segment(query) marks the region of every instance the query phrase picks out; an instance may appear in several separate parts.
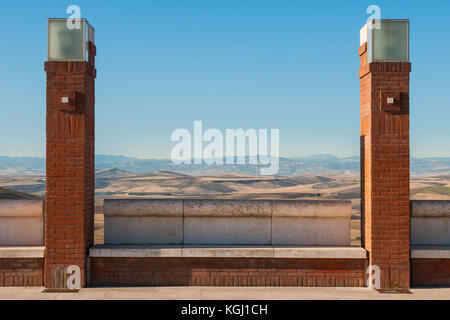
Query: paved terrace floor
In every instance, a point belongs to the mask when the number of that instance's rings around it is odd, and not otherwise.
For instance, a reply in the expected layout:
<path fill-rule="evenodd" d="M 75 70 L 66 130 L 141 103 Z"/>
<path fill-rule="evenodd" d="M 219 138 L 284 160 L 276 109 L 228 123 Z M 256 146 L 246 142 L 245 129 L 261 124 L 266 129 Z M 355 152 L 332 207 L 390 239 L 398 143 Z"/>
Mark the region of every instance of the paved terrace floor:
<path fill-rule="evenodd" d="M 85 288 L 76 293 L 43 293 L 43 288 L 28 288 L 2 287 L 0 291 L 0 299 L 53 300 L 67 299 L 84 300 L 113 300 L 117 299 L 146 300 L 203 300 L 207 299 L 216 300 L 262 300 L 266 299 L 281 300 L 378 300 L 401 300 L 405 299 L 412 300 L 450 300 L 450 288 L 428 289 L 411 289 L 411 294 L 382 294 L 376 291 L 365 288 L 312 288 L 286 287 L 280 288 L 266 287 L 153 287 L 107 288 Z"/>

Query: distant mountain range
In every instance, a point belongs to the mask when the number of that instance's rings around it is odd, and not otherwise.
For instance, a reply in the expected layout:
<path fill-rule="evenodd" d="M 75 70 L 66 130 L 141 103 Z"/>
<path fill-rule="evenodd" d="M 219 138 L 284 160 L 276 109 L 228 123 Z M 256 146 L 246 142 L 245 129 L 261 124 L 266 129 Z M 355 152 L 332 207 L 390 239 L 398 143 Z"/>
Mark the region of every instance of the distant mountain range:
<path fill-rule="evenodd" d="M 226 165 L 183 165 L 175 164 L 170 160 L 146 159 L 140 159 L 123 156 L 100 155 L 96 155 L 95 162 L 96 169 L 116 168 L 122 170 L 138 173 L 159 171 L 160 170 L 168 170 L 195 176 L 206 175 L 238 174 L 249 175 L 259 175 L 259 165 L 242 164 Z M 336 174 L 359 175 L 360 169 L 359 156 L 341 158 L 328 154 L 321 154 L 304 157 L 288 158 L 280 158 L 280 167 L 278 175 L 286 176 L 303 175 Z M 45 158 L 33 157 L 14 157 L 0 156 L 0 175 L 24 175 L 45 174 Z M 411 158 L 411 169 L 413 176 L 446 175 L 450 174 L 450 158 Z"/>

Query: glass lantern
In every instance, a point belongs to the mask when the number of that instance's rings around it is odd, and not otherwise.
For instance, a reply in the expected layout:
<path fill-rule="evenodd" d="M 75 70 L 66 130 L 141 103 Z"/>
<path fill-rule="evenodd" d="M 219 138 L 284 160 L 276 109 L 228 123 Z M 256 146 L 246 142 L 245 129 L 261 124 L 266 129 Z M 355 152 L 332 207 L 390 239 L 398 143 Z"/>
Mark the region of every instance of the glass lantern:
<path fill-rule="evenodd" d="M 90 25 L 86 19 L 48 19 L 48 61 L 86 61 L 88 57 L 87 53 L 87 41 L 94 43 L 94 28 Z"/>
<path fill-rule="evenodd" d="M 409 20 L 400 20 L 382 19 L 380 20 L 371 20 L 362 28 L 360 33 L 361 39 L 361 45 L 367 42 L 367 50 L 368 54 L 367 58 L 368 63 L 373 62 L 409 62 Z"/>

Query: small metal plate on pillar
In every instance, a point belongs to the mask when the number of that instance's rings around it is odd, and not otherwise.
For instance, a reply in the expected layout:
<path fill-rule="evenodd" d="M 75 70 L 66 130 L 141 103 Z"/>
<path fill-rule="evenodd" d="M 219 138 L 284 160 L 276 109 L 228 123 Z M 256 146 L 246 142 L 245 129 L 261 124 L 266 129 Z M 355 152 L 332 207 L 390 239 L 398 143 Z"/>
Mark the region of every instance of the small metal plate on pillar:
<path fill-rule="evenodd" d="M 398 92 L 380 91 L 380 110 L 384 112 L 393 113 L 399 113 L 405 111 L 406 113 L 409 103 L 409 96 L 407 92 Z"/>
<path fill-rule="evenodd" d="M 380 109 L 381 111 L 390 112 L 396 112 L 400 111 L 400 92 L 390 93 L 380 91 Z"/>
<path fill-rule="evenodd" d="M 58 110 L 62 111 L 71 112 L 75 112 L 77 108 L 77 106 L 81 101 L 81 95 L 79 92 L 75 91 L 69 91 L 71 92 L 66 92 L 62 93 L 60 99 L 59 103 Z"/>

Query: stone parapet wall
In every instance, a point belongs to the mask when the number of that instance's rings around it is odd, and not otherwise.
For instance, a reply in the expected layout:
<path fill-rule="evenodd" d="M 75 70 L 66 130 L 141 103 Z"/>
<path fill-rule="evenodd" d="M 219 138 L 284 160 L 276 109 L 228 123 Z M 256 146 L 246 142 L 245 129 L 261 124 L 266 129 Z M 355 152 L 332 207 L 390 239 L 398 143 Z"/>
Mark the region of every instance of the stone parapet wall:
<path fill-rule="evenodd" d="M 411 245 L 431 245 L 429 246 L 437 245 L 446 246 L 450 245 L 450 200 L 411 200 Z"/>
<path fill-rule="evenodd" d="M 351 202 L 342 200 L 319 201 L 313 200 L 206 200 L 162 199 L 110 199 L 104 201 L 105 229 L 105 244 L 198 244 L 209 245 L 213 244 L 236 245 L 276 245 L 345 246 L 350 245 L 350 232 Z"/>
<path fill-rule="evenodd" d="M 0 200 L 0 246 L 42 246 L 44 243 L 44 223 L 43 200 Z"/>

